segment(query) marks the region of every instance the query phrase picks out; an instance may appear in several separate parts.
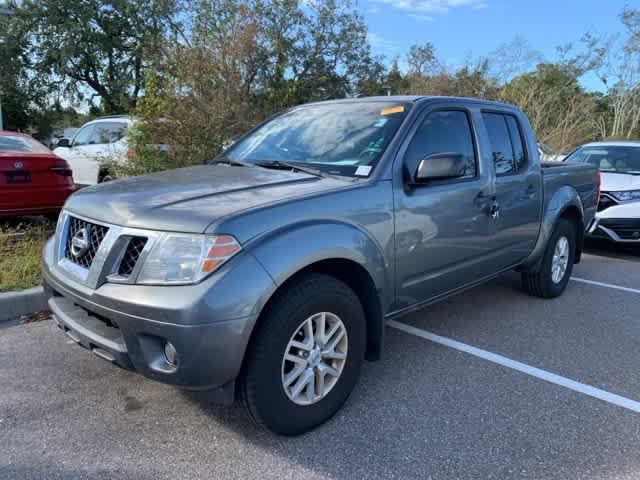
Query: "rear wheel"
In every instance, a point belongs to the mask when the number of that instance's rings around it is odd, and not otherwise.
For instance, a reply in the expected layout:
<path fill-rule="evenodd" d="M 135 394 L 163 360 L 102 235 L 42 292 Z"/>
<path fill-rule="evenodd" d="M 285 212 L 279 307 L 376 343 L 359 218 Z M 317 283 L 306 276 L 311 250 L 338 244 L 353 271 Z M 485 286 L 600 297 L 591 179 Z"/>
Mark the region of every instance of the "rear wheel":
<path fill-rule="evenodd" d="M 293 435 L 304 433 L 329 419 L 344 403 L 357 382 L 365 354 L 366 332 L 364 312 L 357 296 L 346 284 L 332 277 L 318 274 L 308 274 L 301 278 L 295 285 L 275 298 L 262 317 L 247 355 L 246 362 L 239 383 L 240 395 L 250 415 L 259 425 L 278 434 Z"/>
<path fill-rule="evenodd" d="M 547 245 L 539 270 L 535 272 L 522 272 L 522 287 L 528 294 L 544 298 L 552 298 L 561 295 L 565 290 L 571 275 L 575 258 L 577 234 L 575 224 L 565 219 L 560 219 L 555 228 Z"/>

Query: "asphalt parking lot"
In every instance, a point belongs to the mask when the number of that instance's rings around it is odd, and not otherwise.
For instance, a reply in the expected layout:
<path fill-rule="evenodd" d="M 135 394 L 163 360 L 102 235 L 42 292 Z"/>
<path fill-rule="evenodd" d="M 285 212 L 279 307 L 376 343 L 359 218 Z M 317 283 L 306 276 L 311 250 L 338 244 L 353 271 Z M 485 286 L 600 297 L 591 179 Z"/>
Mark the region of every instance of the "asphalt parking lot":
<path fill-rule="evenodd" d="M 366 364 L 360 383 L 345 407 L 327 424 L 299 438 L 279 438 L 254 428 L 239 407 L 216 407 L 204 399 L 115 368 L 73 344 L 48 321 L 0 329 L 0 479 L 107 478 L 163 479 L 408 478 L 477 478 L 640 479 L 640 252 L 592 244 L 563 297 L 547 302 L 519 292 L 519 276 L 511 274 L 399 320 L 402 324 L 388 328 L 385 356 L 382 362 Z"/>

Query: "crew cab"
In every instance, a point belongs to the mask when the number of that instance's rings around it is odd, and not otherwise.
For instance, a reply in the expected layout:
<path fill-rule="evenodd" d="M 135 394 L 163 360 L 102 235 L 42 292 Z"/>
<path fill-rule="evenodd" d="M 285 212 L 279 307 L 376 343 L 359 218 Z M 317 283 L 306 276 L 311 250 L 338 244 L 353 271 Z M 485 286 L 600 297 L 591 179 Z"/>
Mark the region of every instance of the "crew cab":
<path fill-rule="evenodd" d="M 210 390 L 219 401 L 228 402 L 239 396 L 256 423 L 284 435 L 300 434 L 324 422 L 340 408 L 356 384 L 364 358 L 377 361 L 383 352 L 385 322 L 474 286 L 515 268 L 522 273 L 523 290 L 542 298 L 556 297 L 566 289 L 574 263 L 580 260 L 585 230 L 595 215 L 598 194 L 597 171 L 592 165 L 540 164 L 534 136 L 526 116 L 514 106 L 474 99 L 400 96 L 351 99 L 303 105 L 278 114 L 246 134 L 208 164 L 97 185 L 79 191 L 68 200 L 54 236 L 44 248 L 43 275 L 55 321 L 70 338 L 103 359 L 152 379 L 189 389 Z"/>

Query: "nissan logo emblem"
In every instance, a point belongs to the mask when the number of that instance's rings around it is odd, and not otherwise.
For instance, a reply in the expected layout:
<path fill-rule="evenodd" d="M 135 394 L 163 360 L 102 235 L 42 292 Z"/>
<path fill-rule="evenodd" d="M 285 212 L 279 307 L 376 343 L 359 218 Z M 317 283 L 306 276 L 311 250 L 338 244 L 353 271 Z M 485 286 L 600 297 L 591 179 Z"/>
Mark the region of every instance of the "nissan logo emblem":
<path fill-rule="evenodd" d="M 14 169 L 22 169 L 24 165 L 22 162 L 15 162 L 14 165 Z"/>
<path fill-rule="evenodd" d="M 73 236 L 71 240 L 71 252 L 74 257 L 78 258 L 83 256 L 87 251 L 89 247 L 89 232 L 87 228 L 83 227 L 76 232 Z"/>

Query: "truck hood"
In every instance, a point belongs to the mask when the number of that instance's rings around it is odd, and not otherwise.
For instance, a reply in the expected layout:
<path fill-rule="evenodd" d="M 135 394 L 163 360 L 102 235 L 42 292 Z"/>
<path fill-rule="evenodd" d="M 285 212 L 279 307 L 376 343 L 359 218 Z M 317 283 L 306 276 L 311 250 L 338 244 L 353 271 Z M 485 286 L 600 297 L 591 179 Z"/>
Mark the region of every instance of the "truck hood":
<path fill-rule="evenodd" d="M 640 175 L 635 175 L 620 173 L 601 172 L 602 185 L 600 189 L 604 192 L 611 191 L 619 191 L 636 190 L 640 189 Z"/>
<path fill-rule="evenodd" d="M 65 206 L 65 210 L 87 218 L 127 227 L 179 232 L 198 233 L 204 232 L 209 224 L 219 219 L 242 211 L 301 196 L 342 187 L 351 184 L 350 180 L 331 177 L 321 178 L 304 173 L 252 167 L 221 165 L 203 165 L 114 181 L 82 189 L 70 197 Z"/>

